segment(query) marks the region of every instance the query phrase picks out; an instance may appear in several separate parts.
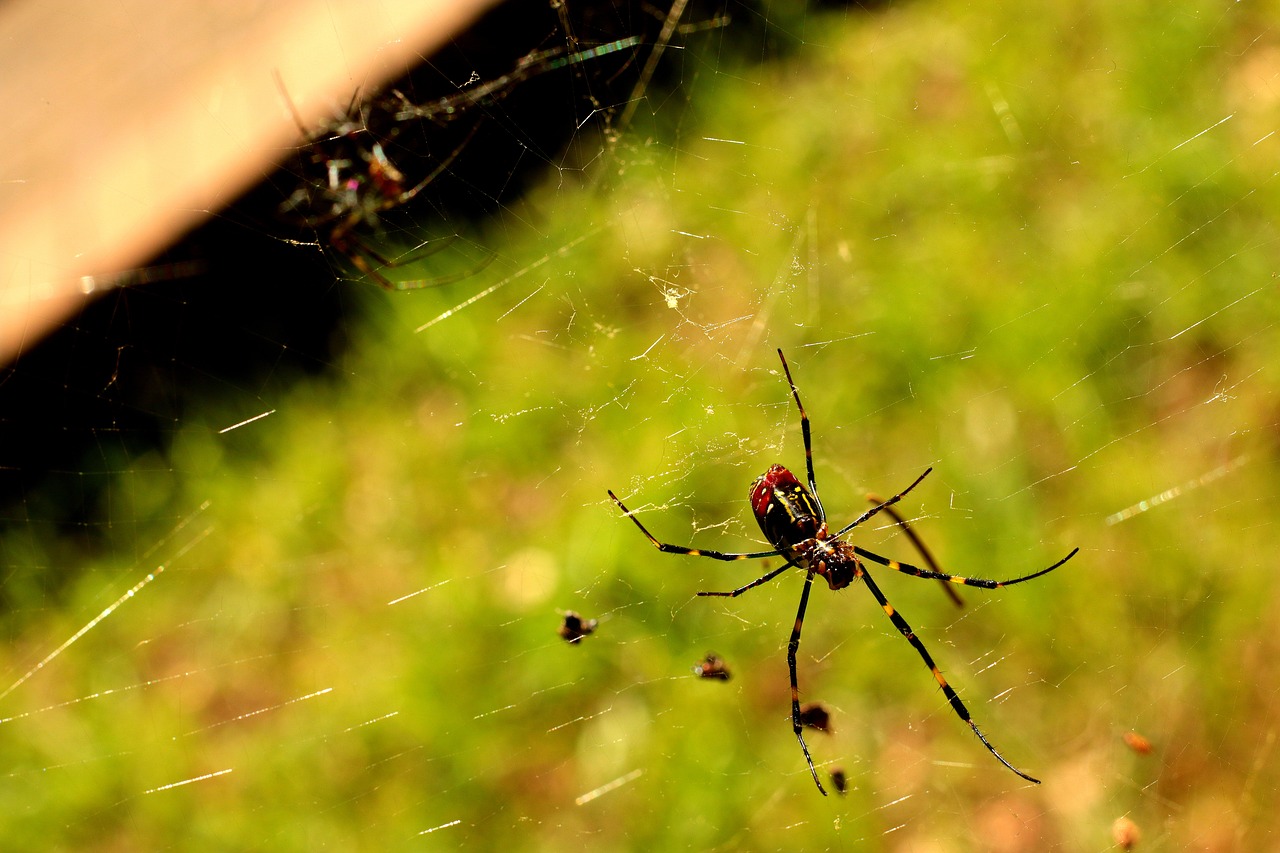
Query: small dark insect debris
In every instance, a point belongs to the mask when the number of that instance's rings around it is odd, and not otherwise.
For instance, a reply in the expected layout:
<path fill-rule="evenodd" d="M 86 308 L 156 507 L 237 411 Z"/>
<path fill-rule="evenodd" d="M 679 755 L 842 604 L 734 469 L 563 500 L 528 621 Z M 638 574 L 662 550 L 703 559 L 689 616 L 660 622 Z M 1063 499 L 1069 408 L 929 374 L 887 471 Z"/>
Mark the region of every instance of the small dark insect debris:
<path fill-rule="evenodd" d="M 799 715 L 799 721 L 802 726 L 812 728 L 830 734 L 833 730 L 831 724 L 831 714 L 823 704 L 814 702 L 801 705 Z"/>
<path fill-rule="evenodd" d="M 558 632 L 560 637 L 572 644 L 577 643 L 584 637 L 593 633 L 597 626 L 598 621 L 594 619 L 584 619 L 574 611 L 566 611 Z"/>
<path fill-rule="evenodd" d="M 1126 745 L 1134 752 L 1141 755 L 1149 755 L 1152 751 L 1152 744 L 1145 736 L 1133 731 L 1124 732 L 1123 739 Z"/>
<path fill-rule="evenodd" d="M 701 678 L 727 681 L 731 679 L 731 673 L 724 661 L 714 653 L 710 653 L 692 668 L 694 673 Z"/>
<path fill-rule="evenodd" d="M 839 768 L 835 768 L 830 773 L 831 782 L 833 787 L 837 793 L 842 795 L 846 793 L 848 782 L 845 772 Z"/>

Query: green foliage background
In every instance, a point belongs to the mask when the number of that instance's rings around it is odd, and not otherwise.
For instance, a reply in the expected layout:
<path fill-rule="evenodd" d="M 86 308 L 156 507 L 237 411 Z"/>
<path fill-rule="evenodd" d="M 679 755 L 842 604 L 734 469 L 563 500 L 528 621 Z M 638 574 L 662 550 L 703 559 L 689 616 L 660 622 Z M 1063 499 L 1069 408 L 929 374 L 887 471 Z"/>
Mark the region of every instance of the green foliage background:
<path fill-rule="evenodd" d="M 1152 850 L 1266 849 L 1276 844 L 1276 569 L 1277 256 L 1280 48 L 1275 3 L 915 3 L 865 13 L 777 7 L 769 24 L 807 43 L 785 61 L 741 65 L 712 52 L 690 53 L 683 69 L 695 103 L 678 121 L 639 124 L 612 149 L 604 190 L 556 179 L 484 235 L 500 256 L 481 276 L 448 288 L 394 296 L 360 284 L 369 300 L 339 370 L 269 402 L 269 418 L 221 432 L 257 412 L 246 398 L 213 403 L 183 424 L 168 456 L 136 460 L 112 494 L 112 542 L 95 554 L 25 535 L 2 543 L 10 568 L 79 562 L 67 600 L 32 599 L 5 617 L 4 669 L 13 683 L 150 572 L 154 580 L 0 701 L 0 845 L 7 849 L 669 849 L 1102 850 L 1127 814 Z M 748 550 L 760 542 L 745 501 L 747 484 L 773 461 L 803 468 L 798 422 L 772 350 L 785 349 L 814 425 L 818 479 L 832 520 L 853 518 L 869 490 L 891 494 L 932 464 L 936 470 L 903 506 L 948 570 L 1004 578 L 1045 566 L 1078 544 L 1081 555 L 1055 575 L 998 593 L 969 590 L 958 611 L 931 584 L 876 574 L 1004 754 L 1046 782 L 1031 788 L 999 766 L 953 715 L 925 669 L 863 590 L 814 591 L 801 650 L 801 690 L 834 710 L 835 733 L 810 737 L 817 761 L 849 774 L 848 795 L 819 798 L 789 730 L 785 647 L 800 589 L 796 572 L 735 601 L 695 600 L 695 591 L 737 587 L 762 569 L 657 554 L 606 499 L 611 487 L 666 541 Z M 601 619 L 597 633 L 572 647 L 554 633 L 563 609 Z M 881 524 L 857 537 L 864 546 L 912 561 L 908 543 Z M 734 670 L 730 683 L 697 681 L 689 668 L 712 649 Z M 509 278 L 495 293 L 421 332 L 414 331 L 473 294 Z M 1116 523 L 1114 514 L 1175 488 L 1179 491 Z M 1150 756 L 1124 746 L 1131 729 L 1151 739 Z"/>

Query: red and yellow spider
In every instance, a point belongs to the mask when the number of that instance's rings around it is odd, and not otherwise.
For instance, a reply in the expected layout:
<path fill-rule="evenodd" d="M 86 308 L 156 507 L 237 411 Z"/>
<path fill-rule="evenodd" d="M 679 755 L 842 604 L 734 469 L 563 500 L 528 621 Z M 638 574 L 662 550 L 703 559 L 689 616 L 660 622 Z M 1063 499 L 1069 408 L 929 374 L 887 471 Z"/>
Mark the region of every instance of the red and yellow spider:
<path fill-rule="evenodd" d="M 826 795 L 804 738 L 796 659 L 813 576 L 824 577 L 832 591 L 842 589 L 861 579 L 901 635 L 908 641 L 928 667 L 956 714 L 963 720 L 998 761 L 1021 778 L 1039 785 L 1039 780 L 1014 767 L 995 749 L 972 719 L 968 709 L 940 671 L 928 651 L 907 622 L 888 601 L 867 570 L 864 560 L 912 576 L 989 589 L 996 589 L 1031 580 L 1059 568 L 1078 552 L 1078 548 L 1051 566 L 1031 574 L 1001 581 L 952 575 L 895 561 L 844 541 L 847 533 L 901 500 L 931 472 L 931 467 L 900 493 L 872 507 L 835 533 L 830 533 L 814 477 L 810 423 L 781 349 L 777 351 L 800 416 L 806 458 L 807 488 L 784 466 L 775 464 L 751 484 L 750 496 L 752 511 L 772 550 L 745 553 L 727 553 L 664 543 L 655 538 L 610 489 L 609 495 L 659 551 L 729 561 L 783 556 L 784 564 L 742 587 L 726 592 L 698 592 L 699 596 L 736 597 L 771 580 L 793 566 L 806 573 L 797 614 L 788 645 L 793 729 L 819 792 Z"/>

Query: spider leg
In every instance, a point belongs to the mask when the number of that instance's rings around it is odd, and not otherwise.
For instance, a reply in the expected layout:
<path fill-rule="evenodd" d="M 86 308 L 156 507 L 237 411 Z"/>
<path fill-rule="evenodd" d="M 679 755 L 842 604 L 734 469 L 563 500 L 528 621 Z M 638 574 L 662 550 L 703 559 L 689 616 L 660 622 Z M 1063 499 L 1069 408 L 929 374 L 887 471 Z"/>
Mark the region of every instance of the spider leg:
<path fill-rule="evenodd" d="M 868 510 L 829 538 L 837 539 L 876 515 L 884 509 L 897 503 L 910 492 L 932 472 L 931 466 L 905 489 L 887 500 Z"/>
<path fill-rule="evenodd" d="M 397 267 L 397 262 L 380 253 L 370 244 L 353 233 L 347 240 L 350 246 L 343 246 L 348 249 L 348 254 L 352 259 L 353 264 L 359 268 L 363 265 L 361 271 L 371 275 L 378 275 L 375 271 L 370 269 L 365 257 L 370 258 L 381 267 Z M 391 282 L 386 282 L 385 286 L 392 287 Z"/>
<path fill-rule="evenodd" d="M 389 291 L 396 291 L 396 285 L 380 273 L 367 259 L 371 258 L 382 267 L 391 266 L 390 262 L 355 234 L 350 232 L 349 227 L 341 230 L 335 229 L 329 239 L 330 246 L 344 256 L 358 272 L 372 278 L 380 286 Z"/>
<path fill-rule="evenodd" d="M 717 551 L 663 543 L 656 539 L 610 489 L 608 494 L 620 508 L 627 517 L 631 519 L 652 544 L 662 552 L 704 557 L 724 561 L 734 561 L 748 559 L 756 559 L 781 555 L 780 551 L 776 549 L 762 552 L 742 553 L 726 553 Z M 781 569 L 766 576 L 765 581 L 780 573 Z"/>
<path fill-rule="evenodd" d="M 789 385 L 800 414 L 802 434 L 806 456 L 806 465 L 809 489 L 818 507 L 820 521 L 825 521 L 825 515 L 816 486 L 811 444 L 811 428 L 809 419 L 801 401 L 797 388 L 790 373 L 788 365 L 781 349 L 777 350 Z"/>
<path fill-rule="evenodd" d="M 806 575 L 795 623 L 789 639 L 787 656 L 790 678 L 792 701 L 792 717 L 793 729 L 801 748 L 816 785 L 822 796 L 828 795 L 820 780 L 803 734 L 803 725 L 801 719 L 797 673 L 797 654 L 799 646 L 802 626 L 806 610 L 814 572 L 811 568 Z"/>
<path fill-rule="evenodd" d="M 931 671 L 957 716 L 969 726 L 992 755 L 1002 764 L 1021 778 L 1036 784 L 1041 784 L 1039 780 L 1019 770 L 1007 761 L 987 739 L 972 719 L 968 710 L 955 691 L 947 682 L 923 644 L 915 634 L 909 625 L 892 606 L 864 568 L 859 567 L 859 574 L 884 611 L 889 617 L 897 629 L 908 641 Z"/>
<path fill-rule="evenodd" d="M 395 205 L 403 204 L 411 199 L 427 186 L 436 180 L 442 174 L 449 169 L 457 158 L 468 145 L 484 123 L 482 118 L 471 129 L 458 146 L 443 159 L 436 168 L 417 184 L 409 189 L 402 192 L 394 201 Z"/>
<path fill-rule="evenodd" d="M 903 531 L 927 564 L 930 570 L 938 574 L 943 574 L 933 556 L 922 540 L 901 514 L 891 507 L 884 507 L 884 512 L 891 517 L 897 526 Z M 939 578 L 939 583 L 946 594 L 957 607 L 964 607 L 964 601 L 954 586 Z M 874 494 L 868 494 L 867 499 L 873 504 L 883 504 L 882 500 Z"/>
<path fill-rule="evenodd" d="M 995 580 L 957 576 L 919 568 L 911 565 L 888 559 L 855 545 L 853 549 L 858 556 L 899 572 L 917 577 L 940 580 L 962 585 L 969 585 L 986 589 L 996 589 L 1034 579 L 1053 571 L 1063 565 L 1078 552 L 1078 548 L 1073 549 L 1068 555 L 1049 567 L 1025 576 L 1006 580 Z"/>
<path fill-rule="evenodd" d="M 789 560 L 776 570 L 772 570 L 765 575 L 740 588 L 727 592 L 698 592 L 697 596 L 703 596 L 726 597 L 734 598 L 746 592 L 771 580 L 789 568 L 797 564 L 793 560 Z"/>
<path fill-rule="evenodd" d="M 475 276 L 489 266 L 497 257 L 497 253 L 489 252 L 484 259 L 466 270 L 459 272 L 435 277 L 428 279 L 413 279 L 390 282 L 388 289 L 397 292 L 431 288 L 451 284 Z M 420 255 L 407 259 L 400 263 L 409 263 L 420 259 L 425 255 Z M 376 276 L 380 279 L 385 280 L 382 276 Z"/>
<path fill-rule="evenodd" d="M 398 256 L 393 261 L 389 261 L 384 265 L 393 267 L 406 266 L 424 260 L 440 252 L 453 246 L 459 238 L 459 234 L 455 233 L 444 237 L 430 238 Z M 475 270 L 478 271 L 492 261 L 491 257 Z"/>

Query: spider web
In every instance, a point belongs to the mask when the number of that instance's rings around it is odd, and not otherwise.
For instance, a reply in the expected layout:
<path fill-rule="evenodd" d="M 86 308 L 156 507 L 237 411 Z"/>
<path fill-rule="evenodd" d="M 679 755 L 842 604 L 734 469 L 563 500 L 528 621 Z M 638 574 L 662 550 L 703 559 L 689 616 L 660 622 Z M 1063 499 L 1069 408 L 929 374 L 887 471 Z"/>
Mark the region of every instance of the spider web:
<path fill-rule="evenodd" d="M 325 244 L 324 225 L 228 210 L 216 223 L 284 252 L 243 292 L 210 231 L 174 255 L 209 265 L 215 283 L 130 285 L 59 333 L 59 346 L 6 368 L 0 410 L 6 430 L 1 722 L 8 849 L 504 847 L 1101 850 L 1135 830 L 1153 850 L 1274 847 L 1277 589 L 1273 580 L 1277 361 L 1275 294 L 1280 47 L 1274 9 L 1243 4 L 1081 4 L 1037 11 L 1006 5 L 546 7 L 530 42 L 493 56 L 464 40 L 402 84 L 416 104 L 500 79 L 530 55 L 543 63 L 453 121 L 420 163 L 401 134 L 385 153 L 413 182 L 456 153 L 440 181 L 360 231 L 383 255 L 416 259 L 384 275 L 453 283 L 388 294 Z M 659 554 L 606 498 L 611 487 L 662 541 L 728 551 L 761 549 L 746 486 L 773 462 L 804 470 L 799 420 L 773 350 L 784 349 L 812 422 L 817 481 L 830 520 L 840 524 L 935 468 L 899 507 L 947 572 L 1001 579 L 1029 573 L 1081 547 L 1062 570 L 1011 590 L 966 590 L 959 609 L 930 584 L 871 568 L 1002 755 L 1045 782 L 1031 787 L 999 765 L 954 715 L 929 673 L 865 590 L 813 588 L 798 658 L 801 696 L 830 710 L 832 731 L 807 734 L 825 783 L 840 769 L 849 791 L 819 797 L 790 730 L 786 648 L 803 577 L 793 571 L 733 601 L 694 597 L 748 583 L 778 561 L 730 564 Z M 891 558 L 920 562 L 909 540 L 880 516 L 850 538 Z M 297 164 L 259 190 L 276 205 L 298 186 Z M 572 645 L 556 632 L 570 610 L 597 625 Z M 714 652 L 730 680 L 698 678 L 692 670 Z M 628 38 L 636 42 L 601 57 L 580 52 Z"/>

